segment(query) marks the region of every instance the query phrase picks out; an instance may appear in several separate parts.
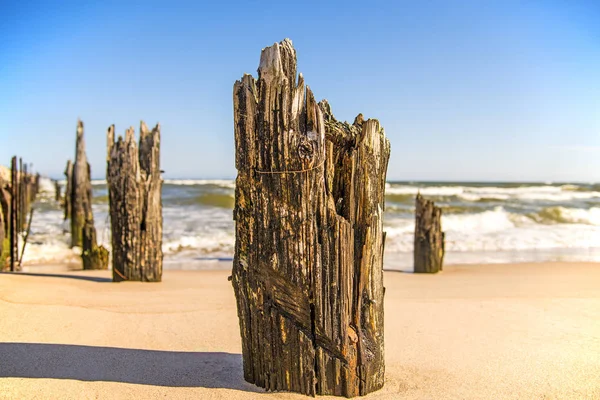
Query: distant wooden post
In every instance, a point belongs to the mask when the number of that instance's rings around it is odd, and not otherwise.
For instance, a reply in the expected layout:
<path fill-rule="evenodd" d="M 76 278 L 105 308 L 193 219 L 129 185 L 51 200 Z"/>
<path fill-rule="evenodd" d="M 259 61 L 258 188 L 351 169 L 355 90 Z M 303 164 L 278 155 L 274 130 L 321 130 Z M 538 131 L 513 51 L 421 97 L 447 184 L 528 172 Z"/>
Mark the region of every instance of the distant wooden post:
<path fill-rule="evenodd" d="M 72 246 L 78 246 L 82 248 L 82 260 L 84 269 L 108 269 L 108 251 L 102 246 L 97 246 L 96 233 L 92 208 L 92 198 L 91 171 L 86 155 L 85 148 L 84 127 L 82 121 L 79 120 L 77 125 L 76 148 L 75 162 L 72 168 L 71 178 L 69 190 L 65 197 L 70 194 L 70 201 Z M 70 161 L 67 165 L 67 175 L 69 175 Z"/>
<path fill-rule="evenodd" d="M 10 238 L 10 270 L 14 272 L 17 268 L 18 256 L 18 213 L 19 215 L 18 206 L 18 195 L 19 189 L 17 163 L 17 159 L 15 155 L 11 161 L 11 203 Z"/>
<path fill-rule="evenodd" d="M 11 245 L 10 236 L 10 227 L 11 215 L 10 217 L 11 199 L 8 183 L 3 181 L 0 177 L 0 212 L 2 215 L 2 222 L 0 226 L 0 230 L 2 230 L 2 239 L 0 242 L 0 270 L 5 269 L 6 262 L 9 257 Z"/>
<path fill-rule="evenodd" d="M 416 198 L 416 209 L 415 213 L 416 217 L 414 243 L 414 273 L 436 273 L 442 270 L 445 250 L 444 237 L 441 226 L 441 220 L 442 212 L 440 208 L 435 206 L 433 201 L 427 200 L 419 193 Z"/>
<path fill-rule="evenodd" d="M 390 146 L 378 121 L 357 119 L 353 125 L 336 121 L 325 102 L 318 106 L 310 89 L 304 85 L 302 75 L 296 80 L 296 53 L 290 40 L 286 40 L 262 50 L 258 81 L 248 74 L 234 85 L 234 120 L 237 176 L 234 216 L 236 223 L 236 244 L 232 278 L 240 322 L 245 380 L 272 391 L 286 390 L 312 395 L 358 396 L 378 390 L 384 384 L 383 297 L 383 252 L 385 237 L 382 227 L 385 182 Z"/>
<path fill-rule="evenodd" d="M 64 174 L 66 178 L 65 190 L 64 201 L 64 220 L 70 219 L 71 214 L 71 207 L 72 189 L 72 185 L 73 165 L 71 161 L 72 160 L 68 160 Z"/>
<path fill-rule="evenodd" d="M 17 210 L 17 232 L 21 232 L 23 224 L 23 203 L 24 199 L 23 192 L 23 167 L 22 158 L 19 158 L 19 162 L 17 176 L 17 197 L 18 201 Z"/>
<path fill-rule="evenodd" d="M 160 175 L 160 126 L 158 125 L 150 132 L 142 120 L 140 128 L 139 151 L 136 145 L 133 128 L 127 129 L 124 140 L 120 135 L 116 143 L 114 137 L 114 126 L 109 127 L 107 134 L 107 181 L 108 185 L 112 236 L 113 266 L 113 281 L 117 282 L 125 280 L 151 282 L 159 282 L 162 278 L 163 255 L 162 250 L 162 208 L 161 195 L 162 179 Z"/>
<path fill-rule="evenodd" d="M 4 270 L 6 259 L 4 256 L 5 242 L 4 244 L 7 233 L 5 227 L 5 220 L 3 207 L 0 207 L 0 271 Z M 0 178 L 0 195 L 2 195 L 2 187 L 3 185 L 2 178 Z"/>
<path fill-rule="evenodd" d="M 55 200 L 56 202 L 60 202 L 62 197 L 61 192 L 61 186 L 58 180 L 53 180 L 54 185 L 55 189 Z"/>
<path fill-rule="evenodd" d="M 87 208 L 89 207 L 91 213 L 91 201 L 88 205 L 87 193 L 88 195 L 88 166 L 85 148 L 84 129 L 82 121 L 78 120 L 76 135 L 76 145 L 75 160 L 73 167 L 71 185 L 71 203 L 70 201 L 71 211 L 70 217 L 71 225 L 71 247 L 82 247 L 83 241 L 83 229 L 86 219 Z"/>
<path fill-rule="evenodd" d="M 24 164 L 21 163 L 21 174 L 20 179 L 21 195 L 20 218 L 20 222 L 19 229 L 22 233 L 25 229 L 27 224 L 27 215 L 29 211 L 30 203 L 30 181 L 28 173 L 28 168 L 26 163 Z"/>

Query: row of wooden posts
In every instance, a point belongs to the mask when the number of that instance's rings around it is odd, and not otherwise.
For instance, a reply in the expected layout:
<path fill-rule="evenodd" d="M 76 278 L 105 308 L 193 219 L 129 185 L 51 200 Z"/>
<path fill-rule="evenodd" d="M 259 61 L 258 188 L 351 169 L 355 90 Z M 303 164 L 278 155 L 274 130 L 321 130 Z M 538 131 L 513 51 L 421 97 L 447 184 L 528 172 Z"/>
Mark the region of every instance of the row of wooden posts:
<path fill-rule="evenodd" d="M 134 128 L 127 129 L 124 139 L 120 135 L 115 142 L 114 125 L 109 127 L 107 133 L 107 168 L 106 173 L 109 196 L 109 207 L 111 231 L 112 263 L 113 281 L 134 281 L 157 282 L 161 281 L 163 256 L 162 249 L 162 209 L 161 194 L 162 182 L 160 166 L 160 128 L 158 124 L 151 131 L 142 120 L 140 127 L 139 147 L 135 141 Z M 65 171 L 66 183 L 63 203 L 65 220 L 70 219 L 71 247 L 81 247 L 83 269 L 108 269 L 109 253 L 107 249 L 98 244 L 92 209 L 92 200 L 91 169 L 86 156 L 83 121 L 77 122 L 75 162 L 68 161 Z M 55 182 L 57 200 L 61 198 L 59 184 Z"/>
<path fill-rule="evenodd" d="M 33 211 L 32 205 L 39 191 L 39 174 L 32 175 L 32 166 L 28 166 L 21 158 L 14 156 L 11 160 L 11 170 L 10 181 L 6 181 L 0 176 L 0 271 L 7 268 L 11 271 L 19 271 L 20 269 L 30 230 Z M 19 240 L 22 234 L 24 238 Z"/>

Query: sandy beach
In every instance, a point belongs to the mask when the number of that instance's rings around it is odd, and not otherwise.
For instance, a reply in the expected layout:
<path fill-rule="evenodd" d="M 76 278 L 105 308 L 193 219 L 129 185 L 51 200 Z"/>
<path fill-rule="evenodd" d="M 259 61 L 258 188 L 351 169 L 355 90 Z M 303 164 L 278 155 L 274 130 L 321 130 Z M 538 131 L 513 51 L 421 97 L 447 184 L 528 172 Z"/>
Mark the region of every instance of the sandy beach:
<path fill-rule="evenodd" d="M 0 273 L 0 398 L 110 399 L 189 398 L 212 399 L 301 399 L 305 396 L 286 393 L 267 393 L 243 381 L 240 337 L 233 293 L 227 271 L 165 271 L 162 284 L 126 283 L 112 284 L 109 271 L 45 272 L 17 274 Z M 449 266 L 439 275 L 418 275 L 386 271 L 385 327 L 386 383 L 383 389 L 366 397 L 374 399 L 600 399 L 600 263 L 542 263 L 536 264 Z"/>

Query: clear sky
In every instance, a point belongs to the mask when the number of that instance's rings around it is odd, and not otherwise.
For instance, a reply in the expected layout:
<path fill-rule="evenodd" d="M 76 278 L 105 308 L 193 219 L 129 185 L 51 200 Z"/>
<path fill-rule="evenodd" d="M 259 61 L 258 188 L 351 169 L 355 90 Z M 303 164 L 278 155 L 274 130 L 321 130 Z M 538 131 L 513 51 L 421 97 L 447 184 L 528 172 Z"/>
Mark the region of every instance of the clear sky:
<path fill-rule="evenodd" d="M 299 68 L 318 99 L 327 97 L 337 118 L 351 120 L 359 113 L 381 120 L 393 147 L 387 178 L 394 180 L 451 180 L 600 181 L 600 1 L 555 0 L 518 1 L 506 0 L 374 1 L 276 1 L 112 2 L 24 2 L 0 0 L 0 163 L 7 164 L 14 153 L 33 163 L 38 172 L 60 177 L 67 159 L 73 156 L 77 117 L 84 120 L 88 153 L 94 178 L 105 177 L 106 128 L 113 122 L 121 135 L 130 124 L 138 129 L 140 118 L 152 125 L 159 121 L 162 127 L 162 165 L 167 178 L 234 178 L 232 85 L 244 72 L 255 73 L 262 48 L 289 36 L 298 52 Z"/>

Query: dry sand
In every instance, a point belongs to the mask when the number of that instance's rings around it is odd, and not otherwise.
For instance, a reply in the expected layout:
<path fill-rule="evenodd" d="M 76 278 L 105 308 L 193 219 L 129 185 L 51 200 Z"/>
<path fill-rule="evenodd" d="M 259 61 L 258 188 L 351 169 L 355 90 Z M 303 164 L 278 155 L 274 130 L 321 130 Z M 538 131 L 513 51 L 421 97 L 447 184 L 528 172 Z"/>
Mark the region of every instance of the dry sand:
<path fill-rule="evenodd" d="M 161 284 L 110 283 L 108 272 L 66 272 L 61 276 L 0 274 L 0 398 L 80 399 L 89 398 L 116 399 L 190 398 L 201 399 L 302 399 L 306 397 L 287 393 L 268 394 L 242 380 L 241 349 L 235 303 L 227 271 L 166 271 Z M 390 272 L 385 273 L 386 299 L 386 386 L 367 399 L 600 399 L 600 264 L 558 263 L 451 267 L 439 275 L 418 275 Z"/>

